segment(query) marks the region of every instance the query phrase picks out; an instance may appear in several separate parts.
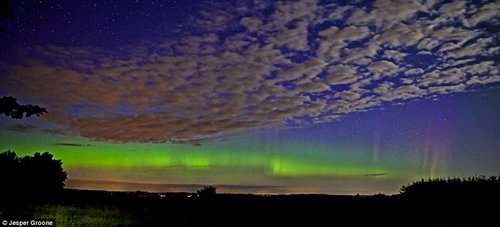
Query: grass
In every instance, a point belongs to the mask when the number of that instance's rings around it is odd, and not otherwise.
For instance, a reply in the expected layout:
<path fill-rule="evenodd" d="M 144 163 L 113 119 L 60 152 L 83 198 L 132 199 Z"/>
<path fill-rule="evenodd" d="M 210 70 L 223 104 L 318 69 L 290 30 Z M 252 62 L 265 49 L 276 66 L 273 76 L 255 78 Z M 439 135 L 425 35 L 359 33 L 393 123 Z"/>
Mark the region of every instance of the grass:
<path fill-rule="evenodd" d="M 55 223 L 60 226 L 130 226 L 138 224 L 127 211 L 125 211 L 116 207 L 96 206 L 91 206 L 89 205 L 85 206 L 63 205 L 53 205 L 49 204 L 47 205 L 39 205 L 33 207 L 33 218 L 38 219 L 55 219 Z"/>

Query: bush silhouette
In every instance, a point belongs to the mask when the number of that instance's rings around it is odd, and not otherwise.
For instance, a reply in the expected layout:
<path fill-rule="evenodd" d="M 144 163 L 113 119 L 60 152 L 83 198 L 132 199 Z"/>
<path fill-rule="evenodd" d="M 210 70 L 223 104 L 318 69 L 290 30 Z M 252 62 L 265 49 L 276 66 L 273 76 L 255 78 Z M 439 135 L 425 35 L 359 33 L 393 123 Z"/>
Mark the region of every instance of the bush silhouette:
<path fill-rule="evenodd" d="M 460 178 L 447 178 L 423 179 L 402 187 L 400 191 L 401 195 L 412 197 L 423 197 L 453 199 L 453 198 L 490 197 L 496 197 L 500 189 L 500 176 L 493 176 L 489 177 L 481 176 L 476 177 Z"/>
<path fill-rule="evenodd" d="M 47 196 L 55 195 L 63 189 L 67 175 L 62 166 L 62 162 L 59 160 L 54 160 L 52 154 L 46 152 L 42 154 L 36 153 L 32 156 L 26 156 L 22 158 L 18 158 L 15 152 L 7 151 L 0 154 L 0 181 L 2 182 L 2 186 L 0 189 L 0 196 L 6 199 L 14 199 L 18 196 L 39 198 Z"/>
<path fill-rule="evenodd" d="M 211 198 L 215 196 L 216 194 L 216 187 L 212 186 L 204 186 L 203 188 L 197 191 L 198 196 L 201 198 Z"/>

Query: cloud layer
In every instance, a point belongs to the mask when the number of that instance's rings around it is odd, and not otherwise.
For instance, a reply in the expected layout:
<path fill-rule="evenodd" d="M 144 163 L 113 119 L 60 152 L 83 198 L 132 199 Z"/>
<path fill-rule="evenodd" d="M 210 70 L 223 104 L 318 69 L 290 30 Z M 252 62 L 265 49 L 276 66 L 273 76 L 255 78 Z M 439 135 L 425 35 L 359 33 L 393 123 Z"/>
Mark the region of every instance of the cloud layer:
<path fill-rule="evenodd" d="M 190 23 L 183 29 L 169 31 L 166 40 L 127 48 L 126 54 L 87 48 L 75 48 L 48 46 L 29 48 L 18 63 L 0 62 L 0 90 L 17 97 L 32 100 L 48 108 L 49 113 L 43 118 L 61 127 L 48 130 L 77 134 L 91 139 L 118 142 L 164 142 L 197 144 L 224 138 L 257 128 L 330 122 L 346 114 L 368 110 L 390 102 L 403 103 L 411 99 L 432 98 L 446 94 L 472 90 L 473 86 L 500 82 L 499 53 L 500 0 L 483 3 L 456 1 L 444 4 L 438 1 L 400 1 L 378 0 L 369 6 L 345 5 L 308 0 L 288 2 L 255 0 L 230 7 L 214 4 L 189 18 Z M 23 126 L 12 130 L 26 130 Z"/>

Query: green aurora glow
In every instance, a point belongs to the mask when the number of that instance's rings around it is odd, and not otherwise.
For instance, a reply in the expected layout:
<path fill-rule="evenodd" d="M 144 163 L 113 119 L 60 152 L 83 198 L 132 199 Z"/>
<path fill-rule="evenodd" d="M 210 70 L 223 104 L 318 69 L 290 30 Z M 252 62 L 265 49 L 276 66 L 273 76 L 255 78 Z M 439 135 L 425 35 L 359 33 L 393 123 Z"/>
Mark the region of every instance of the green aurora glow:
<path fill-rule="evenodd" d="M 291 179 L 300 178 L 307 180 L 330 178 L 353 178 L 361 180 L 368 178 L 377 181 L 385 181 L 397 179 L 416 179 L 425 175 L 420 173 L 418 162 L 398 156 L 398 162 L 373 161 L 369 152 L 345 150 L 323 146 L 307 146 L 291 143 L 282 146 L 280 150 L 269 150 L 256 147 L 251 145 L 252 141 L 243 139 L 202 146 L 171 144 L 119 144 L 91 141 L 77 137 L 59 136 L 46 136 L 41 133 L 2 133 L 0 150 L 14 150 L 21 156 L 30 155 L 36 152 L 50 151 L 56 158 L 63 160 L 63 167 L 69 172 L 69 179 L 151 183 L 152 184 L 192 184 L 199 183 L 224 184 L 237 184 L 245 182 L 252 184 L 259 184 L 280 182 L 280 186 L 294 186 Z M 65 144 L 56 144 L 65 140 Z M 26 138 L 30 138 L 28 143 Z"/>

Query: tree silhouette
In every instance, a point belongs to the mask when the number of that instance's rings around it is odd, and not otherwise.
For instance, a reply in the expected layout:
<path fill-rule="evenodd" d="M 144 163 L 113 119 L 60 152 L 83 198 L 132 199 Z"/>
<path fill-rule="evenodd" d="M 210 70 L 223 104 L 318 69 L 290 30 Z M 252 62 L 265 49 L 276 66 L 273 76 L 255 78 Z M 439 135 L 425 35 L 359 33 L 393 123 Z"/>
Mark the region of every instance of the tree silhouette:
<path fill-rule="evenodd" d="M 62 162 L 59 160 L 54 160 L 53 155 L 47 152 L 41 154 L 37 152 L 33 157 L 27 156 L 23 157 L 20 161 L 21 172 L 26 179 L 29 179 L 29 184 L 32 185 L 37 185 L 37 190 L 44 192 L 52 192 L 57 191 L 63 189 L 65 180 L 67 175 L 62 168 Z M 29 185 L 24 186 L 29 187 Z"/>
<path fill-rule="evenodd" d="M 9 97 L 4 97 L 0 98 L 0 114 L 3 114 L 9 117 L 11 117 L 17 119 L 21 119 L 24 117 L 32 117 L 30 116 L 35 115 L 39 116 L 47 112 L 48 111 L 44 108 L 36 105 L 22 105 L 18 104 L 16 98 L 15 98 L 11 96 L 7 96 Z"/>
<path fill-rule="evenodd" d="M 0 193 L 2 197 L 10 195 L 15 192 L 15 185 L 19 185 L 18 183 L 19 179 L 20 171 L 19 159 L 15 153 L 11 151 L 7 151 L 0 154 L 0 181 L 2 182 L 2 186 L 0 188 Z"/>
<path fill-rule="evenodd" d="M 203 188 L 197 191 L 198 196 L 201 198 L 211 198 L 215 196 L 216 194 L 216 187 L 212 186 L 204 186 Z"/>
<path fill-rule="evenodd" d="M 482 196 L 480 197 L 497 196 L 500 189 L 500 176 L 493 176 L 489 177 L 481 176 L 476 177 L 460 178 L 449 178 L 423 179 L 402 187 L 400 191 L 401 195 L 410 197 L 419 198 L 425 197 L 430 198 L 454 198 L 475 197 Z"/>
<path fill-rule="evenodd" d="M 0 154 L 0 182 L 2 182 L 2 187 L 0 187 L 0 197 L 6 200 L 18 198 L 20 196 L 27 197 L 42 198 L 46 196 L 54 195 L 63 189 L 67 174 L 63 169 L 61 160 L 54 160 L 52 154 L 46 152 L 42 154 L 37 152 L 32 156 L 26 156 L 22 158 L 18 158 L 15 152 L 7 151 Z"/>

